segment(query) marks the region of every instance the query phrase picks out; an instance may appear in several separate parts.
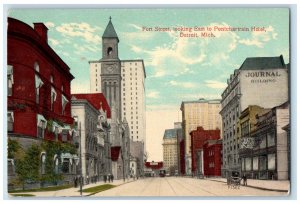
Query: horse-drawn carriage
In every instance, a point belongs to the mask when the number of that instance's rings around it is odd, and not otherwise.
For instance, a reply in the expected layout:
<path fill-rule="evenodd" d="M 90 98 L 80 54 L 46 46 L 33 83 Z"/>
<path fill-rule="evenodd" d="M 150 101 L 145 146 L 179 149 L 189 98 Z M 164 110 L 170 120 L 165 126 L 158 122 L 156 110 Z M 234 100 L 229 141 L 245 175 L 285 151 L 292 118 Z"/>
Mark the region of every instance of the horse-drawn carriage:
<path fill-rule="evenodd" d="M 240 174 L 238 171 L 233 171 L 232 170 L 231 175 L 228 175 L 227 180 L 227 185 L 240 185 L 241 181 Z"/>

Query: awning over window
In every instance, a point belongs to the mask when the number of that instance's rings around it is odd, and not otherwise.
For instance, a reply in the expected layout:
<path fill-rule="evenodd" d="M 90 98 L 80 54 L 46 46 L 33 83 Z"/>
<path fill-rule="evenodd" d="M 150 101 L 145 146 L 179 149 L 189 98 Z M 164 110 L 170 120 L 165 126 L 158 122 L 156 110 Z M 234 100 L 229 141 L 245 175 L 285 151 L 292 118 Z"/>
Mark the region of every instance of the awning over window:
<path fill-rule="evenodd" d="M 55 87 L 51 87 L 51 99 L 54 95 L 54 101 L 56 101 L 56 98 L 57 94 L 54 88 Z"/>
<path fill-rule="evenodd" d="M 37 75 L 35 75 L 35 88 L 38 89 L 39 88 L 44 84 L 40 77 Z"/>
<path fill-rule="evenodd" d="M 7 76 L 10 76 L 11 83 L 13 84 L 14 83 L 13 78 L 13 66 L 9 65 L 7 65 Z"/>
<path fill-rule="evenodd" d="M 54 121 L 53 120 L 52 127 L 52 132 L 55 132 L 55 129 L 58 128 L 58 133 L 60 133 L 62 129 L 62 128 L 59 124 Z"/>
<path fill-rule="evenodd" d="M 13 123 L 14 120 L 14 115 L 12 111 L 8 111 L 7 114 L 7 118 L 12 120 Z"/>
<path fill-rule="evenodd" d="M 41 127 L 41 123 L 42 125 L 41 121 L 44 121 L 44 127 L 42 128 L 46 128 L 47 126 L 47 121 L 44 117 L 43 115 L 39 114 L 37 114 L 37 126 Z"/>
<path fill-rule="evenodd" d="M 62 107 L 66 107 L 64 106 L 69 102 L 65 96 L 63 94 L 62 97 Z"/>
<path fill-rule="evenodd" d="M 111 160 L 113 161 L 117 161 L 118 160 L 121 148 L 120 146 L 113 146 L 115 147 L 111 147 Z"/>

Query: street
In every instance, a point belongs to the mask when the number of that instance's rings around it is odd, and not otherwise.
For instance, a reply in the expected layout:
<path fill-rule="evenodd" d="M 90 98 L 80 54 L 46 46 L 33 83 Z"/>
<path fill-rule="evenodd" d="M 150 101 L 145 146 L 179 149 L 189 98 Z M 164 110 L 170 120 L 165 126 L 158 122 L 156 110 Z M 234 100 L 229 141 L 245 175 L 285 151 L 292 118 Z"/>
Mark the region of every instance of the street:
<path fill-rule="evenodd" d="M 285 192 L 281 192 L 262 190 L 243 186 L 239 186 L 239 188 L 229 188 L 226 183 L 208 180 L 198 179 L 193 178 L 173 177 L 157 177 L 153 178 L 147 178 L 132 182 L 124 184 L 112 189 L 95 194 L 96 197 L 105 196 L 159 196 L 220 196 L 280 196 L 289 195 Z"/>

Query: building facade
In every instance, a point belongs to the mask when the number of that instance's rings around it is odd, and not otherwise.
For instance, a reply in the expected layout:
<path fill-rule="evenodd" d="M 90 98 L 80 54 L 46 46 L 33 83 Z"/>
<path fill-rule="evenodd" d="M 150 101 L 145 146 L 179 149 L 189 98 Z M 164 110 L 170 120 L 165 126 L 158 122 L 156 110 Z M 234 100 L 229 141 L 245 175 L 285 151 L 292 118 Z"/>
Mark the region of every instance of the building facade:
<path fill-rule="evenodd" d="M 241 162 L 241 168 L 242 174 L 246 174 L 248 178 L 258 179 L 281 180 L 285 180 L 289 179 L 289 140 L 287 132 L 282 129 L 289 124 L 289 103 L 287 102 L 283 104 L 275 107 L 263 114 L 257 116 L 255 125 L 248 137 L 242 137 L 241 142 L 242 147 L 239 150 Z"/>
<path fill-rule="evenodd" d="M 213 130 L 206 130 L 202 127 L 199 127 L 195 130 L 191 131 L 190 135 L 191 137 L 191 147 L 192 167 L 192 174 L 195 175 L 200 176 L 204 175 L 204 159 L 205 157 L 203 149 L 205 143 L 209 140 L 219 140 L 220 138 L 220 131 L 219 129 Z"/>
<path fill-rule="evenodd" d="M 18 20 L 8 17 L 7 42 L 7 120 L 8 139 L 17 140 L 25 150 L 33 144 L 39 145 L 45 141 L 61 141 L 65 143 L 72 143 L 72 126 L 74 121 L 71 115 L 71 106 L 70 83 L 74 78 L 68 66 L 54 51 L 48 44 L 48 40 L 47 27 L 42 23 L 34 23 L 34 28 Z M 66 166 L 71 166 L 63 171 L 65 182 L 71 182 L 76 171 L 72 165 L 75 164 L 75 157 L 69 153 L 69 157 L 64 155 L 69 162 Z M 43 165 L 46 160 L 47 152 L 43 152 L 40 158 Z M 42 166 L 41 174 L 45 170 Z M 54 161 L 58 166 L 61 163 Z M 10 162 L 15 158 L 9 158 Z"/>
<path fill-rule="evenodd" d="M 197 127 L 202 126 L 204 129 L 209 130 L 218 129 L 222 130 L 222 126 L 221 117 L 219 113 L 221 108 L 220 100 L 210 100 L 200 99 L 197 101 L 183 101 L 181 105 L 182 117 L 183 123 L 182 123 L 184 139 L 185 149 L 185 173 L 189 175 L 192 171 L 191 145 L 191 141 L 190 132 L 197 129 Z"/>
<path fill-rule="evenodd" d="M 238 122 L 241 112 L 246 109 L 250 105 L 257 105 L 266 108 L 271 108 L 279 105 L 288 100 L 288 71 L 282 56 L 277 57 L 263 57 L 247 58 L 238 70 L 237 68 L 227 81 L 228 85 L 222 94 L 222 109 L 220 113 L 222 117 L 223 125 L 223 157 L 222 176 L 226 177 L 232 171 L 241 171 L 241 165 L 238 152 L 240 142 L 238 136 L 237 122 Z"/>
<path fill-rule="evenodd" d="M 112 174 L 111 167 L 111 157 L 110 126 L 109 122 L 111 115 L 110 109 L 106 100 L 102 93 L 96 93 L 94 94 L 72 94 L 72 115 L 76 122 L 76 125 L 79 133 L 78 136 L 79 145 L 81 145 L 82 167 L 83 167 L 82 174 L 86 180 L 87 176 L 95 181 L 102 179 L 104 175 Z M 85 182 L 89 182 L 87 179 Z"/>
<path fill-rule="evenodd" d="M 79 141 L 81 152 L 79 153 L 81 157 L 81 162 L 80 166 L 81 172 L 80 172 L 83 177 L 84 184 L 88 184 L 94 178 L 100 179 L 100 174 L 104 174 L 101 168 L 101 164 L 104 160 L 103 155 L 104 157 L 104 138 L 98 138 L 98 130 L 97 128 L 98 118 L 100 114 L 99 112 L 88 100 L 76 98 L 76 95 L 73 95 L 71 103 L 72 103 L 72 114 L 75 119 L 76 117 L 78 127 Z"/>
<path fill-rule="evenodd" d="M 145 140 L 146 134 L 145 130 L 146 128 L 145 101 L 145 82 L 146 74 L 143 60 L 139 59 L 135 60 L 120 60 L 118 56 L 118 51 L 113 51 L 118 48 L 119 39 L 110 20 L 103 37 L 107 40 L 103 42 L 103 56 L 102 60 L 89 62 L 90 66 L 90 88 L 91 92 L 104 92 L 104 90 L 114 90 L 115 82 L 117 87 L 118 97 L 120 104 L 116 106 L 120 109 L 120 121 L 126 117 L 130 130 L 130 138 L 134 141 L 143 141 L 145 146 L 146 138 Z M 111 72 L 110 76 L 115 75 L 115 72 L 110 70 L 118 70 L 118 74 L 117 81 L 106 82 L 105 76 L 107 72 Z M 111 57 L 109 58 L 107 54 L 110 47 L 114 47 Z M 106 68 L 109 62 L 109 68 L 111 64 L 119 68 L 116 69 Z M 110 95 L 114 96 L 114 92 Z"/>
<path fill-rule="evenodd" d="M 172 175 L 174 175 L 176 170 L 177 174 L 179 172 L 178 169 L 178 138 L 182 137 L 182 129 L 179 127 L 176 128 L 172 129 L 166 129 L 164 133 L 163 142 L 163 161 L 165 169 L 168 172 Z"/>
<path fill-rule="evenodd" d="M 203 158 L 204 164 L 204 176 L 209 177 L 217 177 L 221 176 L 222 156 L 222 140 L 207 140 L 203 146 L 203 150 L 204 160 Z"/>

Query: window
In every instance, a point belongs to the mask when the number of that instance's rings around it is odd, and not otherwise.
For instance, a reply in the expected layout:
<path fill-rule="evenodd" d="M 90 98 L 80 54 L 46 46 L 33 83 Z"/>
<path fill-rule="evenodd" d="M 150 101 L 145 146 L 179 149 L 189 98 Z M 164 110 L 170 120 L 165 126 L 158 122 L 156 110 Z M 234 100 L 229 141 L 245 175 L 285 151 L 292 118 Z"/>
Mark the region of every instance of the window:
<path fill-rule="evenodd" d="M 56 100 L 57 93 L 56 92 L 54 87 L 51 87 L 51 109 L 53 112 L 54 108 L 54 103 Z"/>
<path fill-rule="evenodd" d="M 44 83 L 43 82 L 37 74 L 35 76 L 35 83 L 36 97 L 36 103 L 39 104 L 40 93 L 39 95 L 39 93 L 40 89 Z"/>
<path fill-rule="evenodd" d="M 62 172 L 65 173 L 70 173 L 70 160 L 69 162 L 70 159 L 69 158 L 65 158 L 63 159 L 62 168 Z"/>
<path fill-rule="evenodd" d="M 39 72 L 39 65 L 36 61 L 34 64 L 34 68 L 36 72 Z"/>
<path fill-rule="evenodd" d="M 65 113 L 65 109 L 66 105 L 69 101 L 67 99 L 63 94 L 62 97 L 62 115 L 66 114 Z"/>
<path fill-rule="evenodd" d="M 7 160 L 8 166 L 8 170 L 7 168 L 8 172 L 8 176 L 14 176 L 15 174 L 15 168 L 14 159 L 9 159 Z"/>
<path fill-rule="evenodd" d="M 8 87 L 7 92 L 8 96 L 12 96 L 12 87 L 14 82 L 13 81 L 13 66 L 9 65 L 7 67 L 7 89 Z"/>
<path fill-rule="evenodd" d="M 7 112 L 7 128 L 8 132 L 12 132 L 13 130 L 13 122 L 14 124 L 13 112 Z"/>
<path fill-rule="evenodd" d="M 46 124 L 46 120 L 42 115 L 38 114 L 37 117 L 37 137 L 40 138 L 44 138 L 44 133 L 46 126 L 47 122 Z"/>
<path fill-rule="evenodd" d="M 41 158 L 41 174 L 45 174 L 45 170 L 46 160 L 46 154 L 44 153 L 42 153 Z"/>

